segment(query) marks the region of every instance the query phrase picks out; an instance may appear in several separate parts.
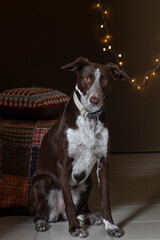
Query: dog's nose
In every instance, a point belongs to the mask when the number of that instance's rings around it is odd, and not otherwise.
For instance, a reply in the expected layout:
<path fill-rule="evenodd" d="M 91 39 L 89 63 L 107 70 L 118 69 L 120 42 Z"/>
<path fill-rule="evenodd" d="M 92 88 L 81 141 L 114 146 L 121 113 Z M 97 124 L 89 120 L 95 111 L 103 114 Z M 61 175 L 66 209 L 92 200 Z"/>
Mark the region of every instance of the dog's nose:
<path fill-rule="evenodd" d="M 94 105 L 97 105 L 99 103 L 99 99 L 95 96 L 91 96 L 90 99 L 90 103 Z"/>

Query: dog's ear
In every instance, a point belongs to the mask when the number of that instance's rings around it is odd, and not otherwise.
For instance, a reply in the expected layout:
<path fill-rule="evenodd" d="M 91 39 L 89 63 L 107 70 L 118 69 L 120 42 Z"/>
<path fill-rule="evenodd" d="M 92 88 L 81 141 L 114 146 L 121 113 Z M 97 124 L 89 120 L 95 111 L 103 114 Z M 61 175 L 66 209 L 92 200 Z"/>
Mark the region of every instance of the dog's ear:
<path fill-rule="evenodd" d="M 129 82 L 130 78 L 123 70 L 120 69 L 120 68 L 117 64 L 109 63 L 106 65 L 107 70 L 109 70 L 111 75 L 114 81 L 115 80 L 128 80 Z"/>
<path fill-rule="evenodd" d="M 89 65 L 89 63 L 88 59 L 81 57 L 78 58 L 73 62 L 66 65 L 62 66 L 62 69 L 67 69 L 71 71 L 77 71 L 77 72 L 81 71 L 84 66 Z"/>

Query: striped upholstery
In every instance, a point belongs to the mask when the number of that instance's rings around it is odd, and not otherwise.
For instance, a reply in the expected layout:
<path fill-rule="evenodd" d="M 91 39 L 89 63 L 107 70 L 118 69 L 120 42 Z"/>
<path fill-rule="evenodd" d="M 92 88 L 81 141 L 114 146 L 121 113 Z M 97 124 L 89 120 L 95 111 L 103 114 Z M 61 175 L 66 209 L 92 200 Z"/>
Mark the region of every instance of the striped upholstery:
<path fill-rule="evenodd" d="M 7 90 L 2 93 L 0 93 L 0 106 L 2 107 L 6 107 L 10 108 L 11 107 L 17 109 L 15 108 L 31 109 L 35 109 L 53 107 L 60 105 L 67 102 L 69 97 L 65 94 L 59 91 L 48 88 L 32 87 L 34 88 L 18 88 Z"/>
<path fill-rule="evenodd" d="M 51 89 L 49 88 L 34 87 L 30 88 L 16 88 L 7 90 L 1 93 L 0 94 L 0 117 L 16 119 L 24 119 L 43 120 L 54 119 L 54 117 L 62 113 L 63 109 L 69 98 L 67 95 L 57 90 Z"/>
<path fill-rule="evenodd" d="M 40 145 L 43 138 L 52 125 L 54 125 L 57 120 L 58 119 L 52 120 L 26 121 L 22 120 L 8 120 L 0 119 L 0 215 L 13 214 L 28 214 L 28 206 L 30 199 L 29 194 L 33 175 L 36 167 L 39 151 Z"/>

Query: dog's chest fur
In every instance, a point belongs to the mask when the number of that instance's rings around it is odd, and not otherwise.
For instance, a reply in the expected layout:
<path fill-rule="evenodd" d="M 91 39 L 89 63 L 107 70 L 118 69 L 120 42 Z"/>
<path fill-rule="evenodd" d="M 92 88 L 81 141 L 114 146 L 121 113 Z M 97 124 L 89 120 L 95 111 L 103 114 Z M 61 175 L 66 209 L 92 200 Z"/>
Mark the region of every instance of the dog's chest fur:
<path fill-rule="evenodd" d="M 67 129 L 68 149 L 68 156 L 74 159 L 72 167 L 71 178 L 71 185 L 79 184 L 85 181 L 91 172 L 92 169 L 96 162 L 100 162 L 99 161 L 102 157 L 106 157 L 107 153 L 108 145 L 108 137 L 109 139 L 108 129 L 104 127 L 104 126 L 100 121 L 96 122 L 95 120 L 91 120 L 86 117 L 79 115 L 77 119 L 76 123 L 78 127 L 76 130 L 71 128 Z"/>

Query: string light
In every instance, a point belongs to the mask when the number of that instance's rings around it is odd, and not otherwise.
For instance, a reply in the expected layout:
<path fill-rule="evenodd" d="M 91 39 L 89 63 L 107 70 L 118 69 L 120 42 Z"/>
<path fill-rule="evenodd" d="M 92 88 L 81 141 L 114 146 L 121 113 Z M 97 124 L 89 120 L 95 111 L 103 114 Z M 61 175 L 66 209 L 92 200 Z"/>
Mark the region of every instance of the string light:
<path fill-rule="evenodd" d="M 103 51 L 105 52 L 110 51 L 116 58 L 117 64 L 121 66 L 121 68 L 125 73 L 125 71 L 122 67 L 124 64 L 122 60 L 122 55 L 120 52 L 119 54 L 115 51 L 113 50 L 110 42 L 111 40 L 111 36 L 108 29 L 107 19 L 108 11 L 103 9 L 103 4 L 102 6 L 101 0 L 98 0 L 97 6 L 101 11 L 102 16 L 103 24 L 100 25 L 101 29 L 103 29 L 105 32 L 105 36 L 103 42 L 103 43 L 107 45 L 107 47 L 103 47 Z M 150 77 L 150 75 L 155 76 L 156 76 L 156 72 L 160 69 L 160 58 L 156 58 L 155 61 L 157 64 L 157 66 L 153 69 L 148 71 L 143 79 L 142 83 L 141 85 L 136 83 L 136 79 L 134 78 L 133 80 L 131 77 L 129 83 L 135 86 L 139 90 L 143 88 L 147 83 Z"/>

